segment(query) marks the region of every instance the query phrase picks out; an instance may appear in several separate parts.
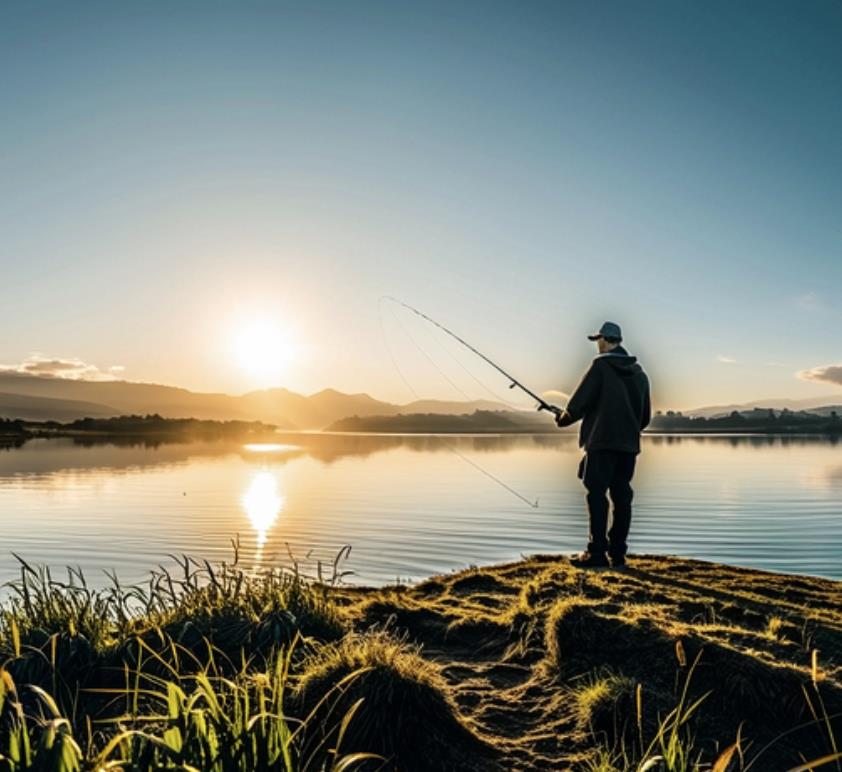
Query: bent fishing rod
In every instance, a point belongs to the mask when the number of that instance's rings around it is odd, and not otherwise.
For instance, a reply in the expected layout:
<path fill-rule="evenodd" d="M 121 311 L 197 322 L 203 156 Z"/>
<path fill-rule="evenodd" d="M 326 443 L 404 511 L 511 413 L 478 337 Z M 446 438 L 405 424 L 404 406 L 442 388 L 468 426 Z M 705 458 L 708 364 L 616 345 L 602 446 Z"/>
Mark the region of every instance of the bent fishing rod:
<path fill-rule="evenodd" d="M 500 373 L 510 381 L 509 389 L 519 388 L 538 403 L 537 411 L 546 410 L 556 415 L 560 415 L 563 411 L 556 406 L 549 404 L 545 400 L 525 386 L 505 370 L 461 337 L 420 310 L 392 296 L 383 296 L 383 299 L 396 303 L 406 309 L 432 324 L 475 354 Z"/>

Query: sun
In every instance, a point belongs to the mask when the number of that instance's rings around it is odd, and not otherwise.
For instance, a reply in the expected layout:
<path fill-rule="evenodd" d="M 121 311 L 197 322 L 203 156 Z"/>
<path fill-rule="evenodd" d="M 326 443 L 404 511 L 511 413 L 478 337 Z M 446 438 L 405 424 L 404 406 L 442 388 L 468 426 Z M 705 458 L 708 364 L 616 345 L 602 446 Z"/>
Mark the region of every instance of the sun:
<path fill-rule="evenodd" d="M 278 324 L 265 320 L 257 320 L 249 323 L 240 328 L 235 336 L 234 345 L 235 353 L 240 366 L 250 377 L 264 382 L 283 374 L 295 356 L 295 348 L 287 333 Z"/>

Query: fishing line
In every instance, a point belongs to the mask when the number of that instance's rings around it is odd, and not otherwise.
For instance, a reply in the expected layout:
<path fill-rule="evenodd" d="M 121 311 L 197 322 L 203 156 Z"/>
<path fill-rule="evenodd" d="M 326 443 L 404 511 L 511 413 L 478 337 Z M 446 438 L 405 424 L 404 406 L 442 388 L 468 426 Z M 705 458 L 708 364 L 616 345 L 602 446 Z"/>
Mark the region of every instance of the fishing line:
<path fill-rule="evenodd" d="M 389 311 L 392 318 L 413 344 L 417 347 L 430 363 L 453 388 L 469 401 L 474 399 L 458 386 L 436 362 L 432 356 L 426 351 L 412 334 L 396 313 L 393 307 L 389 305 Z M 445 346 L 438 342 L 439 347 L 445 352 L 452 361 L 456 364 L 487 393 L 496 401 L 515 411 L 524 411 L 523 407 L 512 402 L 496 393 L 481 380 Z M 385 300 L 392 300 L 385 296 L 380 298 L 378 302 L 379 306 Z"/>
<path fill-rule="evenodd" d="M 439 435 L 434 435 L 433 439 L 439 442 L 452 453 L 532 508 L 538 508 L 539 504 L 537 498 L 534 502 L 476 462 L 464 455 L 452 444 Z M 389 300 L 404 305 L 393 298 L 383 296 L 378 301 L 378 317 L 384 346 L 393 366 L 408 389 L 415 399 L 421 401 L 422 397 L 413 386 L 398 363 L 388 339 L 385 328 L 382 312 L 382 301 Z M 448 382 L 468 399 L 471 399 L 449 379 L 431 357 L 424 351 L 392 312 L 393 317 L 407 336 L 424 354 L 437 371 L 445 377 Z"/>
<path fill-rule="evenodd" d="M 510 401 L 505 397 L 501 396 L 494 391 L 479 378 L 447 347 L 439 344 L 441 348 L 455 364 L 459 366 L 474 382 L 496 401 L 503 404 L 512 410 L 523 412 L 525 408 Z M 393 317 L 397 318 L 393 309 L 392 312 Z M 472 399 L 470 396 L 466 398 Z"/>
<path fill-rule="evenodd" d="M 404 333 L 415 346 L 425 357 L 443 378 L 464 398 L 470 401 L 471 397 L 458 386 L 444 371 L 434 360 L 429 354 L 416 340 L 396 314 L 394 309 L 390 308 L 390 312 L 392 317 Z"/>
<path fill-rule="evenodd" d="M 510 381 L 510 389 L 518 388 L 534 399 L 538 405 L 538 410 L 547 410 L 556 414 L 560 412 L 558 408 L 548 403 L 541 397 L 529 389 L 496 363 L 461 337 L 429 316 L 412 306 L 391 296 L 383 296 L 380 300 L 387 300 L 395 303 L 410 311 L 435 326 L 478 356 Z"/>
<path fill-rule="evenodd" d="M 442 440 L 447 448 L 461 459 L 486 476 L 532 508 L 535 509 L 539 508 L 539 501 L 537 498 L 533 501 L 528 498 L 480 465 L 460 452 L 452 445 Z"/>

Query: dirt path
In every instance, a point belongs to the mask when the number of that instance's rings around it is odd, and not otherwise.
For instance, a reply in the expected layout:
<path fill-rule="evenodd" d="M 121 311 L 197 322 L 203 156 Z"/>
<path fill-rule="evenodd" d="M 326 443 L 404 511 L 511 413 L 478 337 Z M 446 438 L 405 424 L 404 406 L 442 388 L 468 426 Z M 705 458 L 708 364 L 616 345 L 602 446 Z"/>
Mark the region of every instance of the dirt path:
<path fill-rule="evenodd" d="M 696 657 L 700 659 L 692 674 L 693 693 L 712 692 L 700 710 L 696 744 L 710 759 L 733 740 L 742 721 L 745 742 L 756 749 L 811 715 L 805 694 L 811 694 L 815 710 L 820 697 L 827 707 L 842 711 L 842 582 L 782 575 L 683 559 L 645 556 L 633 557 L 625 570 L 578 570 L 557 556 L 537 556 L 522 562 L 472 570 L 434 578 L 413 587 L 343 590 L 340 600 L 357 628 L 385 627 L 419 645 L 422 656 L 440 666 L 459 712 L 469 726 L 498 750 L 500 768 L 530 770 L 577 769 L 595 753 L 596 746 L 628 741 L 626 729 L 637 722 L 636 705 L 628 699 L 639 683 L 646 714 L 640 725 L 650 731 L 677 699 L 677 687 L 686 679 Z M 776 759 L 759 766 L 764 770 L 785 769 L 784 753 L 819 750 L 827 739 L 814 727 L 781 744 Z M 605 700 L 606 684 L 624 686 Z"/>

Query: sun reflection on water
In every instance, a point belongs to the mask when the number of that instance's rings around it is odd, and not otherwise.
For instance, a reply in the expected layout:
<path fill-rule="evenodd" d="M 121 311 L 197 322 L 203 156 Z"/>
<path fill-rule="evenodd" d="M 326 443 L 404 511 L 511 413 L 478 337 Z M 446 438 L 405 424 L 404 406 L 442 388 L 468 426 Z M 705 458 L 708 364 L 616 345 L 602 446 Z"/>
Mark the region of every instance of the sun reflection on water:
<path fill-rule="evenodd" d="M 284 498 L 278 488 L 278 478 L 268 470 L 256 473 L 242 498 L 242 504 L 257 535 L 257 547 L 260 552 L 266 542 L 268 532 L 274 524 L 284 504 Z"/>
<path fill-rule="evenodd" d="M 262 442 L 264 443 L 249 443 L 244 445 L 243 448 L 247 451 L 255 453 L 270 453 L 291 452 L 301 450 L 298 446 L 290 444 Z"/>

